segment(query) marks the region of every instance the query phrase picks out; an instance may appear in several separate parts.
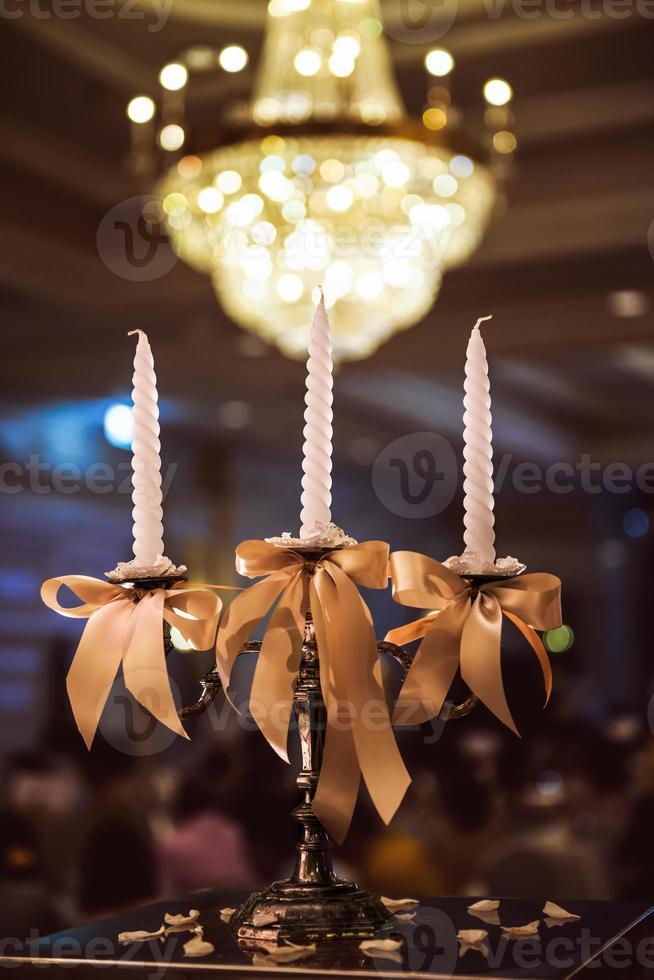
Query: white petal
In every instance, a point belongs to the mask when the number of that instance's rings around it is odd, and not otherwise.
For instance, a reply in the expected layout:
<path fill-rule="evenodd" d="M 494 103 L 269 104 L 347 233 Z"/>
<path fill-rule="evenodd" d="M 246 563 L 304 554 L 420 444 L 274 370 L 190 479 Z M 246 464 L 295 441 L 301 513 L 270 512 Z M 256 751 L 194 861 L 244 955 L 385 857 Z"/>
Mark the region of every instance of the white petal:
<path fill-rule="evenodd" d="M 558 905 L 550 901 L 547 901 L 542 910 L 544 915 L 553 919 L 557 919 L 571 921 L 577 921 L 581 918 L 579 915 L 569 912 Z"/>
<path fill-rule="evenodd" d="M 540 920 L 536 920 L 522 926 L 502 926 L 502 934 L 508 938 L 517 939 L 538 935 L 539 925 Z"/>
<path fill-rule="evenodd" d="M 291 963 L 316 952 L 316 944 L 302 945 L 289 944 L 281 946 L 260 943 L 261 948 L 265 949 L 265 954 L 255 954 L 253 965 L 262 966 L 270 965 L 271 962 L 278 963 Z"/>
<path fill-rule="evenodd" d="M 151 932 L 141 930 L 133 931 L 127 931 L 119 933 L 117 937 L 119 942 L 125 944 L 133 942 L 140 942 L 155 938 L 161 938 L 164 934 L 164 926 L 162 925 L 157 931 Z"/>
<path fill-rule="evenodd" d="M 195 935 L 183 945 L 185 957 L 201 957 L 209 955 L 214 952 L 214 946 L 203 939 L 202 935 Z"/>
<path fill-rule="evenodd" d="M 186 915 L 182 914 L 172 914 L 166 913 L 164 916 L 164 921 L 167 925 L 174 926 L 187 926 L 192 927 L 196 922 L 199 917 L 200 913 L 198 910 L 190 910 Z"/>
<path fill-rule="evenodd" d="M 369 940 L 364 940 L 359 944 L 359 948 L 365 952 L 386 952 L 398 950 L 402 945 L 402 940 L 397 940 L 389 938 L 385 939 L 373 939 Z"/>
<path fill-rule="evenodd" d="M 499 900 L 493 900 L 488 899 L 484 900 L 481 900 L 468 906 L 467 910 L 469 913 L 482 912 L 490 912 L 495 911 L 499 908 L 500 904 Z"/>
<path fill-rule="evenodd" d="M 411 898 L 393 899 L 382 896 L 381 899 L 382 904 L 391 912 L 395 912 L 401 910 L 407 910 L 416 908 L 420 904 L 418 900 Z"/>

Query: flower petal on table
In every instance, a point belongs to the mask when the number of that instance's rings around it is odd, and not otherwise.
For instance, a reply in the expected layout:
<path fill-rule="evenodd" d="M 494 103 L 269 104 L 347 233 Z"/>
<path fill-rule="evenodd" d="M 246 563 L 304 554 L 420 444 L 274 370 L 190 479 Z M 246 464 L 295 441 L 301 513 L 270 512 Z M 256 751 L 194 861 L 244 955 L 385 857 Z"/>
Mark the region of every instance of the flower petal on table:
<path fill-rule="evenodd" d="M 201 957 L 209 955 L 214 952 L 215 947 L 211 943 L 204 940 L 202 933 L 195 935 L 183 945 L 184 953 L 184 957 Z"/>
<path fill-rule="evenodd" d="M 165 930 L 164 924 L 158 930 L 151 932 L 142 930 L 130 931 L 126 931 L 119 933 L 117 938 L 119 943 L 126 944 L 136 942 L 141 942 L 156 938 L 163 938 Z"/>
<path fill-rule="evenodd" d="M 265 950 L 265 953 L 255 953 L 253 960 L 253 965 L 260 966 L 268 966 L 272 964 L 281 964 L 294 962 L 316 952 L 316 944 L 302 945 L 297 945 L 289 943 L 281 946 L 270 944 L 260 944 L 261 948 Z"/>
<path fill-rule="evenodd" d="M 420 903 L 417 899 L 409 898 L 394 899 L 382 896 L 380 900 L 387 909 L 392 912 L 396 912 L 401 910 L 405 911 L 417 908 Z"/>
<path fill-rule="evenodd" d="M 544 906 L 542 911 L 545 916 L 559 922 L 572 921 L 577 921 L 581 918 L 579 915 L 569 912 L 553 902 L 547 901 Z"/>
<path fill-rule="evenodd" d="M 531 937 L 538 935 L 540 920 L 536 920 L 521 926 L 502 926 L 502 933 L 506 938 L 513 939 L 519 939 Z"/>

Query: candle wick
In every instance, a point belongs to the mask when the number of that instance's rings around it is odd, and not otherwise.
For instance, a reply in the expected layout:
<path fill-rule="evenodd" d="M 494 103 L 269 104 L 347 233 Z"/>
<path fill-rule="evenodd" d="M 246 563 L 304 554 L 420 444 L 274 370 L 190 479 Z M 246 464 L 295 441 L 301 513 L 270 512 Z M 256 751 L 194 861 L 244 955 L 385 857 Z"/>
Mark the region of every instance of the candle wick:
<path fill-rule="evenodd" d="M 478 329 L 480 324 L 485 321 L 492 319 L 493 314 L 485 316 L 479 318 L 476 323 L 474 329 Z"/>
<path fill-rule="evenodd" d="M 128 331 L 127 334 L 129 336 L 137 334 L 142 335 L 144 335 L 144 332 L 140 329 L 133 329 L 135 330 Z"/>

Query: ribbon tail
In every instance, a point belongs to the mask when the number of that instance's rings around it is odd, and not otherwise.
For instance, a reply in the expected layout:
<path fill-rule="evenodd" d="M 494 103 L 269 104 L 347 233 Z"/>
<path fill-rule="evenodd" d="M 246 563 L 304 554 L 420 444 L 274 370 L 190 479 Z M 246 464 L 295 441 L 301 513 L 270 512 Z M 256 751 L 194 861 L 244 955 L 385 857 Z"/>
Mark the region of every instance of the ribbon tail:
<path fill-rule="evenodd" d="M 124 628 L 132 611 L 130 602 L 112 602 L 92 613 L 85 627 L 72 663 L 67 675 L 66 685 L 71 706 L 77 727 L 88 749 L 90 749 L 105 705 L 122 659 Z"/>
<path fill-rule="evenodd" d="M 394 724 L 405 726 L 428 722 L 439 715 L 458 668 L 460 659 L 461 632 L 470 607 L 468 603 L 453 603 L 431 620 L 432 624 L 414 658 L 395 705 L 393 720 Z"/>
<path fill-rule="evenodd" d="M 503 610 L 504 615 L 514 623 L 531 646 L 537 657 L 542 670 L 546 697 L 545 696 L 544 708 L 548 704 L 551 696 L 553 681 L 551 665 L 545 648 L 540 638 L 533 628 L 523 621 L 516 615 L 506 610 Z"/>
<path fill-rule="evenodd" d="M 473 603 L 463 627 L 461 642 L 461 676 L 470 689 L 489 709 L 502 722 L 517 735 L 519 734 L 507 702 L 503 683 L 501 665 L 501 632 L 502 612 L 498 599 L 493 595 L 480 593 Z"/>
<path fill-rule="evenodd" d="M 385 637 L 385 641 L 394 643 L 401 646 L 413 642 L 418 639 L 425 637 L 435 619 L 440 613 L 440 611 L 431 613 L 412 622 L 392 629 L 388 631 Z"/>
<path fill-rule="evenodd" d="M 271 574 L 265 579 L 252 585 L 237 596 L 228 607 L 222 619 L 216 641 L 216 665 L 225 693 L 227 691 L 233 666 L 243 646 L 260 621 L 286 587 L 289 580 L 289 571 L 283 570 Z"/>
<path fill-rule="evenodd" d="M 308 597 L 304 572 L 300 570 L 285 589 L 268 625 L 257 662 L 250 697 L 250 711 L 262 733 L 271 746 L 285 762 L 289 762 L 287 747 L 288 731 L 292 712 L 294 688 L 300 664 Z"/>
<path fill-rule="evenodd" d="M 177 707 L 174 702 L 167 669 L 163 639 L 163 618 L 165 594 L 161 589 L 143 597 L 133 608 L 133 623 L 123 662 L 123 673 L 126 687 L 138 702 L 145 708 L 161 723 L 180 736 L 189 738 L 180 721 Z"/>
<path fill-rule="evenodd" d="M 341 707 L 351 708 L 347 703 L 340 704 L 336 686 L 336 681 L 330 660 L 331 649 L 323 603 L 327 592 L 335 588 L 332 580 L 319 573 L 311 581 L 310 602 L 320 662 L 320 679 L 326 710 L 325 736 L 319 780 L 312 804 L 313 811 L 333 839 L 341 844 L 348 832 L 356 804 L 360 785 L 361 774 L 353 738 L 351 717 L 344 719 L 340 718 Z"/>
<path fill-rule="evenodd" d="M 328 570 L 336 589 L 326 591 L 324 610 L 326 615 L 328 648 L 336 679 L 336 691 L 345 694 L 353 709 L 353 736 L 360 768 L 371 798 L 381 818 L 386 824 L 390 823 L 405 795 L 411 779 L 400 754 L 392 727 L 385 694 L 378 671 L 378 656 L 373 624 L 369 610 L 351 579 L 336 565 Z"/>

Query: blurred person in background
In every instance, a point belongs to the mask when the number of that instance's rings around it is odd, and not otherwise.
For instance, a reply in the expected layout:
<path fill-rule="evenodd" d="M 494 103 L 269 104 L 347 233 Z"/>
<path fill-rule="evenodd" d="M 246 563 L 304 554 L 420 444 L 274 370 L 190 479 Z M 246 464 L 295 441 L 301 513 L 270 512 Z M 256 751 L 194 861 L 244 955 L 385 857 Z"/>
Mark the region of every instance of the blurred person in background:
<path fill-rule="evenodd" d="M 251 890 L 257 885 L 257 876 L 246 837 L 239 823 L 228 813 L 238 798 L 242 769 L 229 753 L 217 749 L 210 754 L 202 766 L 189 773 L 182 774 L 174 794 L 171 825 L 157 841 L 156 850 L 160 891 L 167 896 L 181 895 L 201 888 L 212 887 L 233 890 Z"/>

